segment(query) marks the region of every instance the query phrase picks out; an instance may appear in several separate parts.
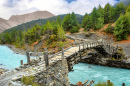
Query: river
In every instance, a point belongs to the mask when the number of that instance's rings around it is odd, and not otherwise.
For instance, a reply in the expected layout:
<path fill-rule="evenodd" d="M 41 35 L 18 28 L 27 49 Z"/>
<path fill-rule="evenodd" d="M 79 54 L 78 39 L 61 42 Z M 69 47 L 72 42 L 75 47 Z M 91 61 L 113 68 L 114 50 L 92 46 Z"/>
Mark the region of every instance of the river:
<path fill-rule="evenodd" d="M 113 82 L 115 86 L 122 86 L 122 83 L 124 83 L 127 85 L 125 86 L 130 86 L 130 70 L 128 69 L 124 69 L 118 68 L 108 67 L 104 66 L 94 65 L 84 63 L 80 63 L 73 66 L 74 70 L 75 71 L 69 72 L 69 79 L 70 83 L 75 84 L 79 81 L 83 82 L 88 79 L 89 81 L 91 80 L 95 80 L 95 83 L 94 84 L 98 83 L 99 81 L 103 82 L 107 82 L 107 80 L 109 80 Z"/>
<path fill-rule="evenodd" d="M 84 63 L 81 63 L 74 65 L 74 71 L 70 72 L 69 73 L 69 79 L 70 83 L 75 84 L 79 81 L 80 81 L 84 82 L 87 78 L 90 82 L 90 80 L 95 80 L 95 83 L 94 84 L 98 83 L 100 81 L 104 81 L 105 83 L 108 79 L 109 80 L 113 82 L 115 86 L 121 86 L 123 82 L 124 84 L 125 82 L 126 86 L 130 86 L 130 70 L 128 69 L 124 69 L 118 68 L 108 67 L 96 65 L 93 65 Z M 6 46 L 0 45 L 0 68 L 3 68 L 10 69 L 10 70 L 20 66 L 20 60 L 23 60 L 23 63 L 26 63 L 27 61 L 26 55 L 24 55 L 13 53 L 15 52 L 11 50 Z M 33 56 L 32 58 L 34 58 Z"/>
<path fill-rule="evenodd" d="M 2 45 L 0 45 L 0 68 L 3 68 L 11 70 L 15 68 L 20 66 L 20 60 L 23 60 L 23 63 L 27 63 L 27 60 L 26 55 L 23 55 L 14 53 L 14 51 L 10 50 L 11 49 L 6 46 Z M 33 56 L 32 58 L 34 58 Z"/>

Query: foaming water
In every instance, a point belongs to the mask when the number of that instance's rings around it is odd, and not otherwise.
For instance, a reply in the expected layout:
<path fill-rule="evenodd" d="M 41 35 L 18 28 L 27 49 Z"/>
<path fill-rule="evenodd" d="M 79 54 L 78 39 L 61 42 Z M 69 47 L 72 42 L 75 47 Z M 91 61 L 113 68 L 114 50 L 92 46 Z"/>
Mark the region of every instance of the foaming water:
<path fill-rule="evenodd" d="M 13 53 L 15 52 L 11 50 L 6 46 L 1 45 L 3 46 L 1 46 L 0 44 L 0 68 L 10 69 L 8 70 L 10 70 L 20 66 L 20 60 L 23 60 L 23 63 L 27 63 L 27 59 L 26 55 L 24 55 Z M 33 56 L 33 58 L 34 58 L 34 57 Z"/>
<path fill-rule="evenodd" d="M 69 72 L 69 80 L 71 84 L 75 84 L 79 81 L 82 81 L 83 82 L 88 79 L 89 81 L 91 80 L 95 80 L 95 83 L 93 84 L 97 84 L 99 81 L 103 82 L 107 82 L 105 81 L 109 80 L 113 82 L 115 86 L 122 86 L 122 83 L 124 83 L 127 85 L 125 86 L 130 86 L 130 70 L 128 69 L 124 69 L 118 68 L 108 67 L 96 65 L 93 65 L 84 63 L 81 63 L 74 65 L 73 69 L 75 70 L 71 72 Z"/>

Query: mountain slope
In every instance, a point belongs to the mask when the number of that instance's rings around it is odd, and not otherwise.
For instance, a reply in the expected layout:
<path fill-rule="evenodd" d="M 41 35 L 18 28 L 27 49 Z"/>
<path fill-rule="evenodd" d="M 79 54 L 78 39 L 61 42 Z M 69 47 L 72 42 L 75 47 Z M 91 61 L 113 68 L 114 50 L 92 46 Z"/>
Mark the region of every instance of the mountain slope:
<path fill-rule="evenodd" d="M 43 19 L 55 16 L 56 15 L 54 15 L 51 13 L 47 11 L 37 11 L 35 12 L 22 15 L 14 15 L 9 18 L 9 22 L 10 21 L 18 22 L 19 24 L 27 22 L 34 20 L 41 19 Z"/>
<path fill-rule="evenodd" d="M 124 5 L 128 6 L 130 2 L 130 0 L 121 0 L 115 4 L 114 7 L 116 7 L 116 5 L 122 2 Z"/>
<path fill-rule="evenodd" d="M 9 32 L 13 29 L 18 30 L 26 30 L 27 32 L 27 30 L 32 28 L 33 26 L 37 24 L 41 26 L 47 22 L 48 21 L 57 21 L 55 20 L 59 17 L 60 17 L 62 21 L 63 19 L 67 14 L 63 14 L 65 15 L 60 15 L 49 18 L 45 19 L 41 19 L 35 20 L 25 23 L 22 24 L 17 26 L 4 31 L 5 32 Z M 77 20 L 79 24 L 81 24 L 83 19 L 83 16 L 78 14 L 76 14 Z"/>
<path fill-rule="evenodd" d="M 4 31 L 4 30 L 13 26 L 14 26 L 18 25 L 16 24 L 12 21 L 13 22 L 0 18 L 0 32 Z"/>
<path fill-rule="evenodd" d="M 14 15 L 9 18 L 9 20 L 7 20 L 0 18 L 0 33 L 7 29 L 8 29 L 21 24 L 34 20 L 40 19 L 44 19 L 49 18 L 54 16 L 56 16 L 51 13 L 47 11 L 37 11 L 35 12 L 21 15 Z"/>

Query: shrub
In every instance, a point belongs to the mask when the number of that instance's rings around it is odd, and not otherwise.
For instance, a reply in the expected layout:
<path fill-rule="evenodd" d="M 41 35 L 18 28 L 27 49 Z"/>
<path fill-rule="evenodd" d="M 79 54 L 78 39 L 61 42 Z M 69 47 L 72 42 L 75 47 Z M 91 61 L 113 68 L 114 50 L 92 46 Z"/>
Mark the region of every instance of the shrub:
<path fill-rule="evenodd" d="M 21 81 L 26 85 L 39 86 L 41 86 L 33 82 L 35 78 L 32 76 L 26 77 L 28 76 L 23 76 L 21 80 Z"/>
<path fill-rule="evenodd" d="M 107 28 L 105 28 L 107 29 L 103 31 L 107 33 L 113 34 L 114 29 L 115 28 L 110 25 L 112 24 L 109 24 Z"/>
<path fill-rule="evenodd" d="M 52 45 L 53 48 L 57 47 L 56 46 L 56 42 L 53 42 Z"/>
<path fill-rule="evenodd" d="M 73 33 L 79 32 L 78 28 L 76 27 L 74 27 L 70 29 L 70 32 Z"/>
<path fill-rule="evenodd" d="M 99 82 L 97 82 L 99 83 L 92 86 L 114 86 L 112 82 L 108 82 L 110 83 L 106 82 L 101 82 L 103 83 Z"/>
<path fill-rule="evenodd" d="M 60 48 L 61 49 L 64 45 L 65 44 L 61 41 L 59 42 L 58 43 L 58 48 Z"/>

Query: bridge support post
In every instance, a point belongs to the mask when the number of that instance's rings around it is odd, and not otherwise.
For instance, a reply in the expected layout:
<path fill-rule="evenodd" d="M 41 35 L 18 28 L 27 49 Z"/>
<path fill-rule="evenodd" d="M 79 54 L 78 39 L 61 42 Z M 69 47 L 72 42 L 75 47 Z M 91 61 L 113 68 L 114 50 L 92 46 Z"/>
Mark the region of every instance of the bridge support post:
<path fill-rule="evenodd" d="M 83 53 L 85 49 L 84 47 L 84 43 L 83 45 Z"/>
<path fill-rule="evenodd" d="M 75 50 L 75 54 L 74 59 L 75 63 L 77 63 L 76 59 L 77 53 Z"/>
<path fill-rule="evenodd" d="M 50 66 L 49 65 L 48 53 L 47 48 L 44 48 L 44 59 L 46 67 Z"/>
<path fill-rule="evenodd" d="M 27 64 L 30 65 L 30 56 L 29 51 L 26 51 L 27 60 Z"/>
<path fill-rule="evenodd" d="M 81 53 L 80 46 L 79 44 L 79 48 L 80 60 L 81 58 Z"/>
<path fill-rule="evenodd" d="M 125 86 L 125 83 L 123 83 L 122 86 Z"/>
<path fill-rule="evenodd" d="M 90 50 L 91 48 L 91 42 L 90 44 Z"/>
<path fill-rule="evenodd" d="M 87 50 L 88 48 L 88 43 L 87 45 Z"/>
<path fill-rule="evenodd" d="M 64 58 L 64 48 L 62 48 L 62 61 Z"/>
<path fill-rule="evenodd" d="M 21 65 L 23 65 L 23 60 L 21 60 Z"/>

